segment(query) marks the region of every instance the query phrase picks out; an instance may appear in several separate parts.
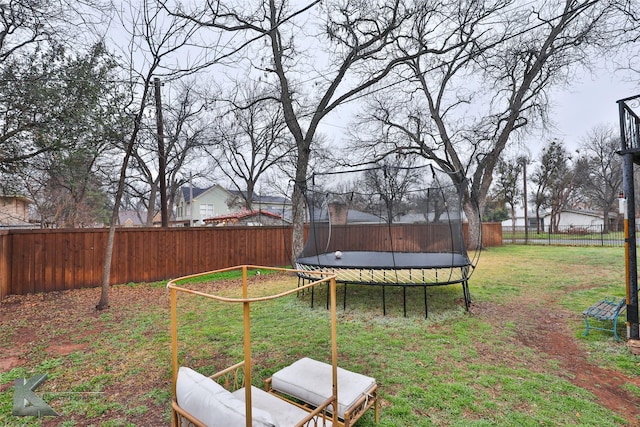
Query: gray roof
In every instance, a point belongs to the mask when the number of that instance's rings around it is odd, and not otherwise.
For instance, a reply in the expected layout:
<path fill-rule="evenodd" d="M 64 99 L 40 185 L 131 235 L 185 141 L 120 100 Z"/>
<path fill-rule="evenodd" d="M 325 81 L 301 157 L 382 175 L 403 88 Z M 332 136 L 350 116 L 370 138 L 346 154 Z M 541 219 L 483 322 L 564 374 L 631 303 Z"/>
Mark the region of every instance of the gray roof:
<path fill-rule="evenodd" d="M 279 196 L 275 196 L 261 195 L 254 192 L 252 196 L 252 203 L 259 203 L 266 204 L 270 203 L 277 204 L 287 204 L 290 202 L 287 198 Z M 230 193 L 235 196 L 244 198 L 246 195 L 246 191 L 230 190 L 226 190 Z"/>
<path fill-rule="evenodd" d="M 381 218 L 373 214 L 353 209 L 348 209 L 347 214 L 347 223 L 378 223 L 382 221 Z M 328 222 L 329 219 L 327 210 L 317 210 L 317 209 L 313 211 L 314 213 L 314 221 L 321 222 Z"/>
<path fill-rule="evenodd" d="M 181 188 L 183 195 L 183 197 L 186 203 L 189 203 L 191 199 L 190 197 L 192 192 L 194 198 L 198 197 L 198 196 L 206 191 L 212 187 L 206 188 L 191 187 L 193 188 L 188 187 L 183 187 Z"/>

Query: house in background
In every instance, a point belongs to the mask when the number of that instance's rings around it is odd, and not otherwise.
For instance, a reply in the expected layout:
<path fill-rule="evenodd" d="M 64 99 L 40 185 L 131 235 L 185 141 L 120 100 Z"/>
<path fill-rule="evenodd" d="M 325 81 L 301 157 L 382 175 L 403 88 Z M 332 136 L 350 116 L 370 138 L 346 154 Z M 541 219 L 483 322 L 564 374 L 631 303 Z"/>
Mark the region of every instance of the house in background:
<path fill-rule="evenodd" d="M 117 225 L 121 227 L 146 227 L 147 210 L 136 211 L 138 210 L 120 210 L 119 213 L 118 223 Z M 161 226 L 161 216 L 160 211 L 154 215 L 153 220 L 153 226 Z"/>
<path fill-rule="evenodd" d="M 524 210 L 520 209 L 519 211 L 517 208 L 516 212 L 515 225 L 511 218 L 510 218 L 501 222 L 503 229 L 508 230 L 514 225 L 518 229 L 524 229 L 525 225 L 525 219 Z M 536 216 L 535 212 L 529 212 L 526 219 L 530 230 L 536 230 Z M 545 218 L 541 215 L 540 222 L 540 228 L 544 230 L 545 222 Z"/>
<path fill-rule="evenodd" d="M 604 223 L 603 213 L 589 210 L 567 210 L 569 209 L 561 211 L 560 218 L 558 225 L 561 229 L 572 227 L 578 228 L 583 227 L 602 227 Z M 613 229 L 618 218 L 618 212 L 610 212 L 608 220 L 610 229 Z M 546 213 L 542 218 L 549 225 L 551 221 L 550 213 Z"/>
<path fill-rule="evenodd" d="M 222 216 L 243 211 L 245 203 L 241 193 L 233 190 L 228 190 L 216 184 L 208 188 L 183 187 L 179 193 L 176 202 L 176 208 L 174 224 L 185 226 L 200 226 L 207 225 L 204 220 Z M 285 197 L 269 196 L 262 196 L 255 194 L 252 201 L 252 210 L 272 213 L 281 215 L 284 210 L 290 207 L 290 202 Z M 210 226 L 214 223 L 210 221 Z"/>
<path fill-rule="evenodd" d="M 603 214 L 599 212 L 587 210 L 570 210 L 568 209 L 561 212 L 558 226 L 562 229 L 573 227 L 577 228 L 584 227 L 602 226 L 604 223 Z M 551 213 L 546 211 L 540 215 L 540 229 L 547 230 L 548 226 L 551 222 Z M 515 225 L 516 229 L 524 229 L 524 212 L 521 210 L 516 211 L 516 220 Z M 535 212 L 530 212 L 527 216 L 530 230 L 536 230 L 536 217 Z M 617 212 L 609 212 L 609 224 L 612 230 L 618 218 Z M 503 230 L 510 230 L 513 225 L 512 219 L 502 221 Z"/>
<path fill-rule="evenodd" d="M 290 210 L 291 204 L 289 200 L 284 197 L 276 196 L 267 196 L 254 193 L 252 199 L 252 209 L 260 211 L 261 210 L 276 213 L 282 216 L 284 211 Z M 232 197 L 229 203 L 231 211 L 236 211 L 239 209 L 243 209 L 245 204 L 246 193 L 235 190 L 228 190 Z"/>
<path fill-rule="evenodd" d="M 141 217 L 142 213 L 134 210 L 120 210 L 118 213 L 119 220 L 118 225 L 122 227 L 141 227 L 145 225 Z"/>
<path fill-rule="evenodd" d="M 30 226 L 29 218 L 30 216 L 29 211 L 29 207 L 33 202 L 32 200 L 26 197 L 17 195 L 11 196 L 0 196 L 0 227 L 26 227 Z"/>

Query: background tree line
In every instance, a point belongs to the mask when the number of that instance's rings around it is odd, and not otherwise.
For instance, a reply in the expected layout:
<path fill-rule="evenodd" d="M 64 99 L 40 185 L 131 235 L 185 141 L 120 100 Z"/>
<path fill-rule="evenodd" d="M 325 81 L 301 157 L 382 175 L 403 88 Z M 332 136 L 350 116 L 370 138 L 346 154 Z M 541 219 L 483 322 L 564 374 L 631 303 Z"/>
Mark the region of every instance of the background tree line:
<path fill-rule="evenodd" d="M 600 125 L 589 130 L 585 135 L 578 149 L 571 153 L 562 141 L 553 138 L 543 147 L 537 158 L 533 159 L 528 156 L 502 157 L 496 169 L 496 181 L 491 194 L 491 208 L 485 211 L 485 220 L 501 221 L 511 218 L 514 226 L 516 219 L 516 207 L 524 207 L 525 195 L 538 233 L 542 231 L 541 215 L 548 211 L 550 222 L 547 226 L 550 232 L 557 232 L 561 215 L 564 210 L 586 210 L 599 213 L 604 221 L 603 232 L 610 232 L 609 213 L 618 213 L 618 200 L 623 188 L 622 157 L 616 153 L 621 149 L 620 137 L 612 126 Z M 529 191 L 525 193 L 525 187 L 527 180 L 529 184 Z M 530 173 L 525 175 L 528 166 Z"/>

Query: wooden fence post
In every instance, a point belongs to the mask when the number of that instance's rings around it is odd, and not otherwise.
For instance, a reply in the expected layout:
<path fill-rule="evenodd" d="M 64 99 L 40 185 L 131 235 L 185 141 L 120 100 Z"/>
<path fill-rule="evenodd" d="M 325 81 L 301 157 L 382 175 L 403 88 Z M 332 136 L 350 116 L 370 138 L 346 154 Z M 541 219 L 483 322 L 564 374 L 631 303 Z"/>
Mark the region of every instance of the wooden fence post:
<path fill-rule="evenodd" d="M 10 260 L 12 255 L 11 244 L 11 236 L 9 232 L 4 230 L 0 232 L 0 301 L 6 296 L 11 293 L 11 289 L 9 288 L 11 280 L 11 264 Z"/>

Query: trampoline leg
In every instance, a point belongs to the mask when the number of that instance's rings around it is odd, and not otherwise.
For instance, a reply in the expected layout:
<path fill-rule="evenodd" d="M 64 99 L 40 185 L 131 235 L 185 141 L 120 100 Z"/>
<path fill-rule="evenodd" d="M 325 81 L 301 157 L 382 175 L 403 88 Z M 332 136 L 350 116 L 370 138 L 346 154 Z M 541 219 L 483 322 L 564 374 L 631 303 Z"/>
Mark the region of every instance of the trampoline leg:
<path fill-rule="evenodd" d="M 330 298 L 330 286 L 328 281 L 327 283 L 327 288 L 326 305 L 326 309 L 329 310 Z"/>
<path fill-rule="evenodd" d="M 403 307 L 404 317 L 406 317 L 406 286 L 403 286 Z"/>
<path fill-rule="evenodd" d="M 424 293 L 424 297 L 425 315 L 425 319 L 429 318 L 428 317 L 427 297 L 427 296 L 427 285 L 423 286 Z"/>
<path fill-rule="evenodd" d="M 314 287 L 311 287 L 311 308 L 315 307 L 314 306 Z"/>
<path fill-rule="evenodd" d="M 346 304 L 347 288 L 347 284 L 345 281 L 344 285 L 343 296 L 343 311 L 346 311 Z"/>
<path fill-rule="evenodd" d="M 468 311 L 470 306 L 471 299 L 470 298 L 470 294 L 468 286 L 468 282 L 466 279 L 463 283 L 463 291 L 465 303 L 466 310 Z"/>
<path fill-rule="evenodd" d="M 386 310 L 385 293 L 385 287 L 386 286 L 382 285 L 382 291 L 383 309 L 383 316 L 387 315 L 386 314 Z"/>

